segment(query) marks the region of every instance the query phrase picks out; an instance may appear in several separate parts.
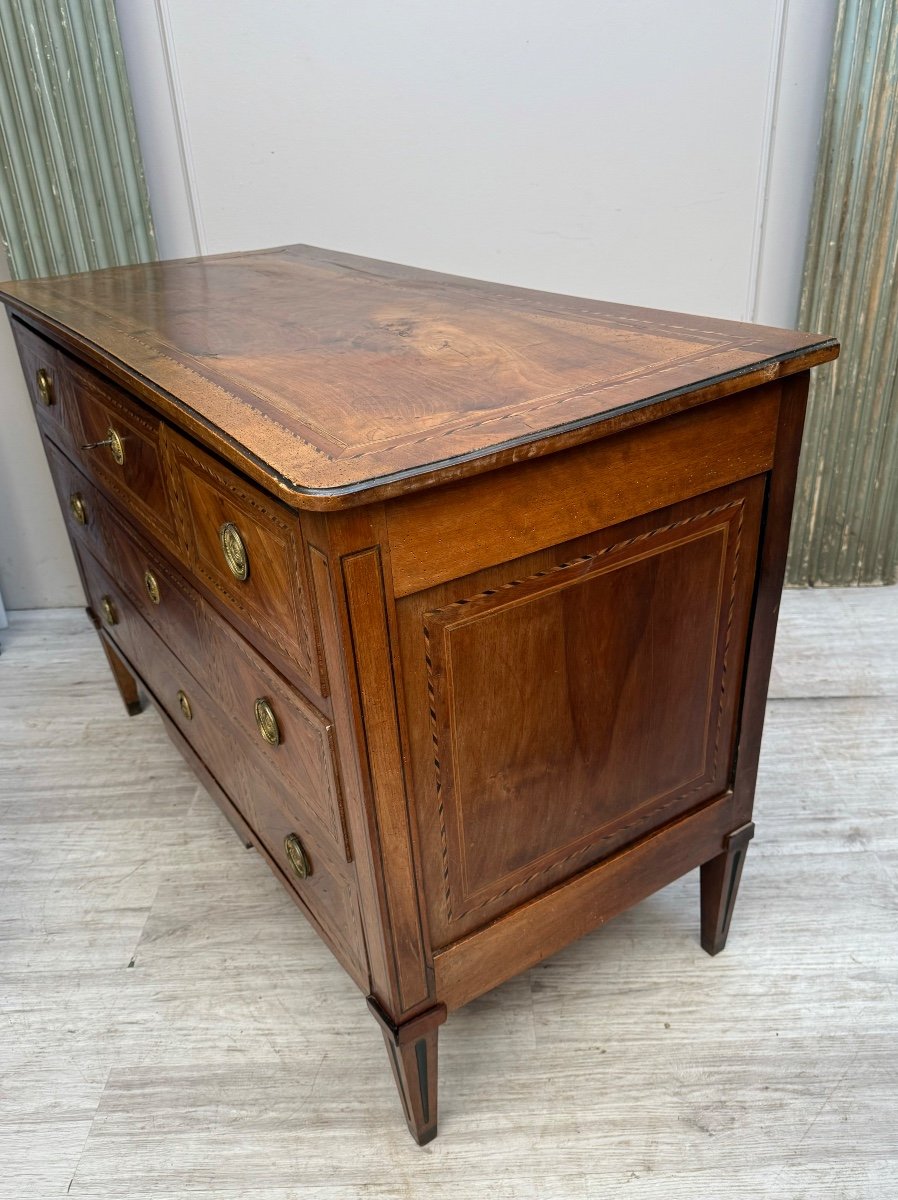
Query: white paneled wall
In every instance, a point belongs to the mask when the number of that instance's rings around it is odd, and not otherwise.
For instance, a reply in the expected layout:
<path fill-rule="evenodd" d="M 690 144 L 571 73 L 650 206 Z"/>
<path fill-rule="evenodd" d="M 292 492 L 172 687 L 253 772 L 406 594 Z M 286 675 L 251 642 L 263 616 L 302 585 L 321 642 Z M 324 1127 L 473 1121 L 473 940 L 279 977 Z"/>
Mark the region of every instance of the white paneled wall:
<path fill-rule="evenodd" d="M 378 0 L 372 3 L 326 0 L 157 0 L 156 5 L 119 0 L 118 7 L 163 253 L 215 252 L 301 241 L 517 284 L 723 316 L 787 323 L 794 318 L 836 0 L 696 0 L 674 5 L 665 0 L 489 0 Z M 178 160 L 184 199 L 171 220 L 174 161 Z"/>
<path fill-rule="evenodd" d="M 640 0 L 452 0 L 123 0 L 116 1 L 161 252 L 168 257 L 301 241 L 499 281 L 660 307 L 788 325 L 795 318 L 836 0 Z M 0 561 L 0 587 L 10 604 L 65 602 L 72 596 L 71 572 L 60 562 L 57 588 L 32 589 L 19 575 L 20 548 L 12 538 Z M 4 435 L 15 436 L 3 407 Z"/>

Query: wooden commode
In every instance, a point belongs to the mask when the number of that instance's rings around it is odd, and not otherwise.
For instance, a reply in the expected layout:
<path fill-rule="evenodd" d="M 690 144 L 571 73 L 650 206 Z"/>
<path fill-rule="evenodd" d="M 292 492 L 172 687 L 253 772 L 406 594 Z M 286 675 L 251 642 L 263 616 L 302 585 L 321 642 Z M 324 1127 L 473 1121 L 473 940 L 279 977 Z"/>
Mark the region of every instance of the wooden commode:
<path fill-rule="evenodd" d="M 837 342 L 817 336 L 497 286 L 306 247 L 290 247 L 3 285 L 21 358 L 97 632 L 129 713 L 150 697 L 175 743 L 247 844 L 255 845 L 362 992 L 381 1027 L 411 1133 L 423 1144 L 437 1133 L 437 1033 L 446 1015 L 692 869 L 701 867 L 701 942 L 711 955 L 724 947 L 748 839 L 766 696 L 810 367 L 836 357 Z"/>

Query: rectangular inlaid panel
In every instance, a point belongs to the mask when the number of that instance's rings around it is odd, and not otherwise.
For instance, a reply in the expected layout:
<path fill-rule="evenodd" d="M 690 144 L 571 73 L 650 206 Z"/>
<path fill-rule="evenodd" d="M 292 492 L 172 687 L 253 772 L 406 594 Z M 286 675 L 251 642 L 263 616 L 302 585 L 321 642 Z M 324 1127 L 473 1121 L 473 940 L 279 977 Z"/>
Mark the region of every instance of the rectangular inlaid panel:
<path fill-rule="evenodd" d="M 100 376 L 62 355 L 64 363 L 66 398 L 71 418 L 72 452 L 83 469 L 126 508 L 134 513 L 161 542 L 177 553 L 180 549 L 175 514 L 177 503 L 164 445 L 164 425 L 158 416 Z M 119 438 L 121 461 L 117 461 L 106 441 L 113 437 Z"/>
<path fill-rule="evenodd" d="M 318 656 L 310 620 L 301 551 L 299 522 L 293 514 L 183 438 L 172 436 L 172 451 L 184 504 L 189 566 L 227 605 L 231 612 L 292 662 L 300 677 L 317 691 L 321 685 Z M 245 550 L 245 574 L 237 578 L 229 568 L 219 534 L 225 525 L 236 528 Z"/>
<path fill-rule="evenodd" d="M 45 439 L 44 444 L 47 460 L 69 536 L 74 541 L 89 545 L 94 552 L 108 562 L 110 558 L 110 542 L 107 524 L 107 505 L 105 500 L 87 479 L 49 439 Z"/>
<path fill-rule="evenodd" d="M 59 437 L 60 433 L 70 427 L 69 407 L 61 369 L 63 357 L 56 348 L 17 319 L 11 319 L 11 326 L 29 393 L 42 426 L 49 430 L 56 430 L 54 436 Z"/>
<path fill-rule="evenodd" d="M 431 931 L 442 942 L 469 930 L 589 864 L 627 841 L 726 789 L 764 481 L 760 477 L 509 565 L 414 596 L 399 604 L 409 723 L 414 741 L 415 798 L 422 836 Z"/>

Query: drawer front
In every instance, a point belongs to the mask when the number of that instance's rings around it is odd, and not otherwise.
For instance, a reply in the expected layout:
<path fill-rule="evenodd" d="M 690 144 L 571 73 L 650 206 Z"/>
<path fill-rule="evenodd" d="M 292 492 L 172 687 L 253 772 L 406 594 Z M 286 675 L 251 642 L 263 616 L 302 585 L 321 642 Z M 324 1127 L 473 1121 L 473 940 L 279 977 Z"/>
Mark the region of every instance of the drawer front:
<path fill-rule="evenodd" d="M 69 404 L 66 393 L 66 374 L 63 364 L 63 356 L 56 348 L 16 319 L 12 317 L 11 324 L 29 393 L 41 426 L 48 431 L 70 429 Z"/>
<path fill-rule="evenodd" d="M 89 481 L 51 441 L 45 440 L 45 448 L 50 469 L 69 534 L 76 543 L 89 546 L 94 552 L 109 561 L 109 536 L 107 526 L 108 509 L 101 496 Z"/>
<path fill-rule="evenodd" d="M 139 527 L 182 564 L 249 640 L 259 644 L 278 669 L 320 698 L 328 694 L 308 599 L 308 586 L 299 517 L 196 446 L 124 390 L 55 347 L 16 320 L 13 325 L 25 374 L 43 431 L 96 487 L 113 499 Z"/>
<path fill-rule="evenodd" d="M 267 775 L 233 738 L 229 738 L 226 727 L 220 723 L 207 744 L 210 757 L 206 762 L 217 764 L 210 769 L 256 835 L 283 876 L 322 928 L 349 971 L 363 985 L 359 972 L 365 959 L 356 899 L 349 868 L 332 857 L 332 853 L 299 812 L 286 789 L 266 786 Z M 297 858 L 294 839 L 298 840 L 310 872 L 306 878 L 300 878 L 294 865 Z M 287 848 L 288 838 L 291 842 L 292 860 Z"/>
<path fill-rule="evenodd" d="M 113 385 L 77 363 L 69 361 L 66 384 L 71 410 L 75 451 L 86 472 L 116 497 L 164 544 L 177 551 L 179 544 L 170 473 L 167 469 L 163 422 Z"/>
<path fill-rule="evenodd" d="M 335 859 L 307 819 L 306 813 L 268 765 L 261 767 L 208 692 L 154 632 L 102 565 L 86 552 L 79 555 L 88 588 L 90 604 L 107 633 L 143 681 L 152 696 L 178 728 L 266 849 L 281 875 L 356 977 L 363 973 L 364 956 L 351 868 Z M 285 846 L 288 838 L 303 849 L 309 873 L 301 879 L 296 869 L 297 851 L 292 847 L 293 861 Z"/>
<path fill-rule="evenodd" d="M 306 811 L 345 858 L 350 858 L 344 825 L 331 723 L 277 674 L 270 665 L 170 566 L 112 513 L 107 519 L 121 583 L 148 622 L 209 691 L 250 742 L 254 758 L 267 761 L 277 774 L 289 781 Z M 146 585 L 148 573 L 154 584 L 149 590 Z"/>
<path fill-rule="evenodd" d="M 296 665 L 302 679 L 323 695 L 316 643 L 312 633 L 299 525 L 296 516 L 182 438 L 173 438 L 173 456 L 185 506 L 191 570 L 223 599 L 235 619 L 271 644 Z"/>

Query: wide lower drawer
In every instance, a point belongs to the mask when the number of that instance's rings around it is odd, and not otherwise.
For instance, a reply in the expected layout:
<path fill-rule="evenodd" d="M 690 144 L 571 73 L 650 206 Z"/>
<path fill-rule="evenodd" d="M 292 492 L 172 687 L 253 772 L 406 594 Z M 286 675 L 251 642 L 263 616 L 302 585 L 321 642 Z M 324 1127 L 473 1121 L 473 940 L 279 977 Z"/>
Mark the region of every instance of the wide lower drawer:
<path fill-rule="evenodd" d="M 45 440 L 45 447 L 49 466 L 69 534 L 77 544 L 87 545 L 97 554 L 106 557 L 109 537 L 106 525 L 107 507 L 97 490 L 51 441 Z"/>
<path fill-rule="evenodd" d="M 258 764 L 242 737 L 201 684 L 148 625 L 102 565 L 86 551 L 79 554 L 92 609 L 104 625 L 106 633 L 142 681 L 156 703 L 171 720 L 250 827 L 284 882 L 289 884 L 317 926 L 356 976 L 363 970 L 365 960 L 351 868 L 334 858 L 295 794 L 272 770 Z"/>
<path fill-rule="evenodd" d="M 147 621 L 208 690 L 252 744 L 254 758 L 265 761 L 282 778 L 290 782 L 319 828 L 348 860 L 351 856 L 344 821 L 331 722 L 283 679 L 189 584 L 186 580 L 115 514 L 107 513 L 106 524 L 120 584 Z"/>

